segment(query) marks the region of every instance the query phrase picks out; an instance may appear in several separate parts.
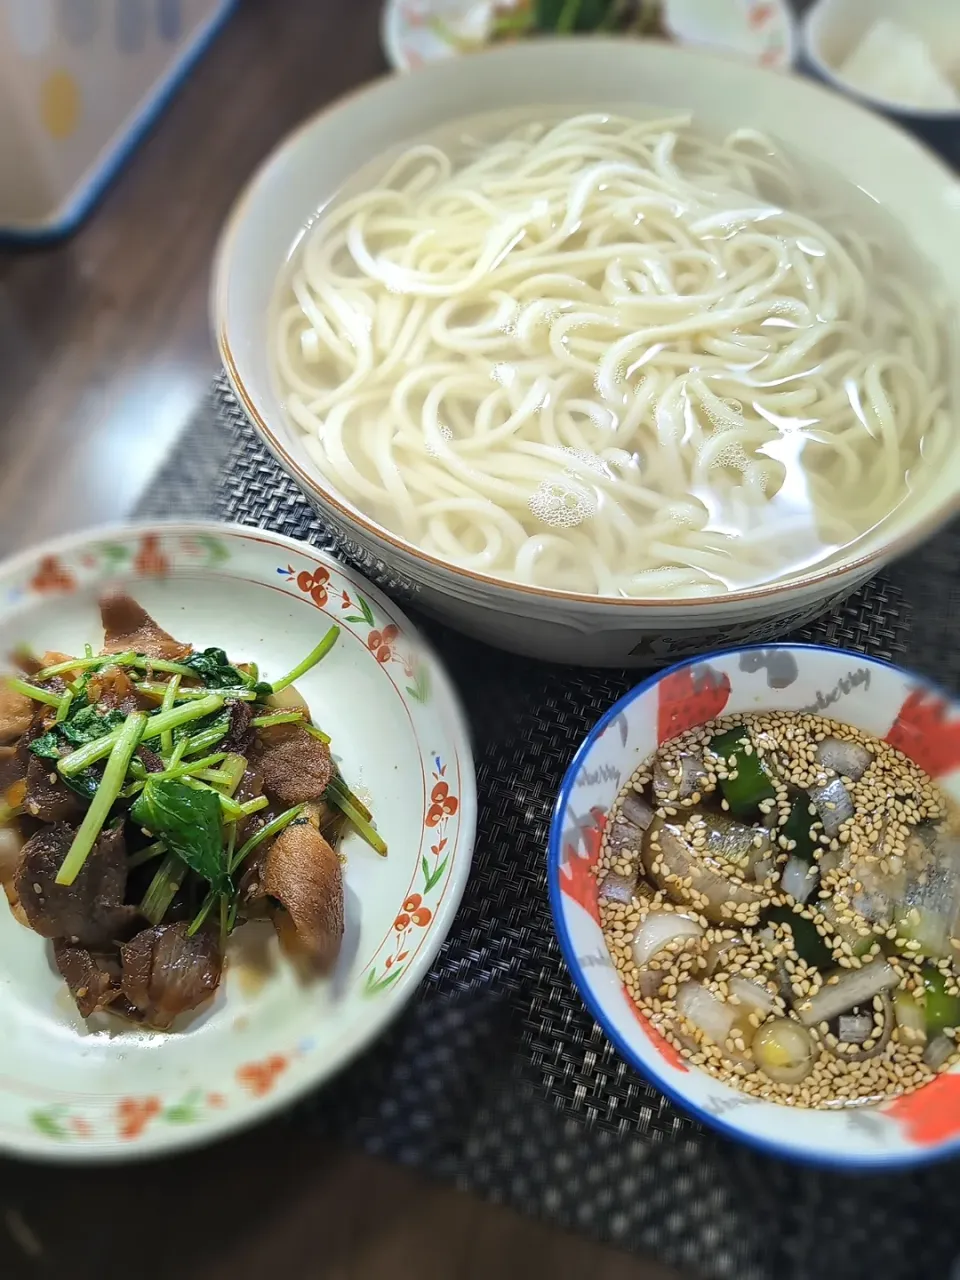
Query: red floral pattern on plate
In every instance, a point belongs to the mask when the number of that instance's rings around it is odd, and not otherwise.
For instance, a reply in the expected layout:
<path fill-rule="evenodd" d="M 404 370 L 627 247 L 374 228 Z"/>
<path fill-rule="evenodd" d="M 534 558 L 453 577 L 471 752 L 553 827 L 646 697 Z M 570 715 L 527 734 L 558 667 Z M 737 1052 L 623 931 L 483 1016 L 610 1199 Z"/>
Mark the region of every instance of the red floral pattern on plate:
<path fill-rule="evenodd" d="M 960 1076 L 948 1073 L 941 1075 L 917 1091 L 894 1100 L 883 1108 L 883 1113 L 903 1124 L 910 1140 L 924 1146 L 935 1145 L 960 1134 Z"/>
<path fill-rule="evenodd" d="M 594 825 L 582 832 L 582 841 L 586 851 L 583 856 L 569 843 L 565 846 L 564 857 L 559 874 L 561 891 L 584 909 L 599 926 L 600 922 L 597 879 L 593 872 L 599 859 L 603 833 L 607 821 L 606 816 L 600 808 L 591 808 Z"/>
<path fill-rule="evenodd" d="M 950 718 L 950 702 L 929 690 L 918 687 L 910 693 L 902 705 L 886 740 L 918 765 L 933 778 L 942 777 L 960 766 L 960 720 Z"/>
<path fill-rule="evenodd" d="M 249 1063 L 239 1068 L 236 1073 L 238 1081 L 249 1093 L 258 1098 L 263 1097 L 270 1093 L 279 1077 L 289 1066 L 289 1058 L 281 1054 L 275 1054 L 262 1061 Z"/>
<path fill-rule="evenodd" d="M 658 685 L 658 714 L 657 721 L 658 745 L 721 715 L 730 697 L 731 687 L 729 676 L 703 664 L 686 667 L 663 678 Z"/>
<path fill-rule="evenodd" d="M 162 1107 L 159 1097 L 152 1096 L 144 1098 L 129 1097 L 121 1100 L 117 1108 L 117 1134 L 123 1141 L 131 1141 L 140 1137 L 152 1120 L 161 1114 Z"/>
<path fill-rule="evenodd" d="M 29 584 L 30 588 L 37 593 L 70 592 L 76 589 L 76 581 L 73 575 L 65 568 L 56 556 L 47 556 L 41 559 Z"/>
<path fill-rule="evenodd" d="M 157 534 L 145 534 L 142 539 L 139 550 L 133 562 L 135 571 L 142 576 L 165 576 L 170 572 L 171 564 L 169 558 L 162 552 Z"/>

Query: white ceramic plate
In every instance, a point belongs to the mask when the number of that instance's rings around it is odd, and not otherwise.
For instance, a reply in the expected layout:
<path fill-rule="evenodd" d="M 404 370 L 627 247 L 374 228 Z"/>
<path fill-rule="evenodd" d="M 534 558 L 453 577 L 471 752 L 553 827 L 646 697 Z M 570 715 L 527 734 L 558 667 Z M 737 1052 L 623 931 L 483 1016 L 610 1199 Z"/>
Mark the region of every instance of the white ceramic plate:
<path fill-rule="evenodd" d="M 788 0 L 663 0 L 664 24 L 676 42 L 738 56 L 770 69 L 788 69 L 795 59 L 795 22 Z M 509 7 L 511 0 L 385 0 L 381 26 L 382 45 L 388 61 L 395 70 L 407 71 L 437 60 L 458 56 L 485 44 L 493 9 Z"/>
<path fill-rule="evenodd" d="M 20 556 L 0 567 L 0 654 L 20 642 L 74 653 L 101 639 L 96 597 L 107 585 L 123 584 L 169 632 L 198 646 L 219 645 L 239 660 L 255 660 L 267 679 L 284 673 L 310 651 L 333 621 L 342 628 L 336 647 L 298 686 L 328 733 L 347 780 L 366 798 L 390 850 L 382 860 L 354 834 L 345 841 L 346 932 L 340 959 L 331 980 L 304 986 L 280 957 L 270 928 L 248 923 L 231 940 L 225 977 L 215 999 L 180 1032 L 157 1033 L 127 1026 L 115 1019 L 84 1022 L 53 966 L 47 942 L 17 923 L 0 898 L 0 1148 L 24 1154 L 78 1160 L 121 1158 L 196 1144 L 257 1119 L 324 1080 L 363 1048 L 412 994 L 446 935 L 468 876 L 475 832 L 475 777 L 466 724 L 445 673 L 407 619 L 367 581 L 303 543 L 239 526 L 181 524 L 130 526 L 73 537 Z"/>

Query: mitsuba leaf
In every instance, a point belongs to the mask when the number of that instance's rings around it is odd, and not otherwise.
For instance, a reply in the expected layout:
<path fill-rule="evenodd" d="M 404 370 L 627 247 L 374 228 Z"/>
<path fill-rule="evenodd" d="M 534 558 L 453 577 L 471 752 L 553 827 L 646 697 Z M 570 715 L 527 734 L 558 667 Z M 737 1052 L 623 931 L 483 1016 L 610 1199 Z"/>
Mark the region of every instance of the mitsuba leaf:
<path fill-rule="evenodd" d="M 58 727 L 65 739 L 75 747 L 83 746 L 106 735 L 124 724 L 126 717 L 120 710 L 113 709 L 101 714 L 92 706 L 83 706 L 74 714 L 70 716 Z"/>
<path fill-rule="evenodd" d="M 28 744 L 29 750 L 40 758 L 58 760 L 61 754 L 61 741 L 56 731 L 52 730 L 39 736 Z"/>
<path fill-rule="evenodd" d="M 218 892 L 228 892 L 231 886 L 224 852 L 220 801 L 216 793 L 208 789 L 195 789 L 178 780 L 157 780 L 149 778 L 131 809 L 131 817 L 137 824 L 165 842 L 168 848 Z"/>
<path fill-rule="evenodd" d="M 194 652 L 182 661 L 182 665 L 189 667 L 208 688 L 239 688 L 248 682 L 239 670 L 230 663 L 224 650 L 217 648 L 209 648 L 199 652 Z"/>

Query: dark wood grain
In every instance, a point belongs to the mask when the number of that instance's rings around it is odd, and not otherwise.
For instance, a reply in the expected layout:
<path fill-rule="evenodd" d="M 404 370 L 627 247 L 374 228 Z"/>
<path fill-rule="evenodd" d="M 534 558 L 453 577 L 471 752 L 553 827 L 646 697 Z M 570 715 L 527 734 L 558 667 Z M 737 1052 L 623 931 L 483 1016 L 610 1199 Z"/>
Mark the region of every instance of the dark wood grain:
<path fill-rule="evenodd" d="M 377 38 L 380 0 L 246 0 L 79 234 L 55 248 L 0 252 L 0 553 L 57 532 L 121 517 L 133 506 L 180 430 L 194 412 L 216 367 L 205 315 L 210 259 L 222 219 L 254 166 L 296 121 L 384 68 Z M 5 1280 L 111 1280 L 133 1274 L 146 1280 L 258 1280 L 269 1275 L 291 1280 L 524 1280 L 669 1280 L 668 1271 L 531 1222 L 388 1165 L 320 1145 L 288 1123 L 278 1123 L 199 1153 L 133 1168 L 61 1169 L 0 1161 L 0 1276 Z"/>
<path fill-rule="evenodd" d="M 384 68 L 378 42 L 379 0 L 246 0 L 86 224 L 72 240 L 54 248 L 0 251 L 0 553 L 50 534 L 128 513 L 198 402 L 215 368 L 205 304 L 211 256 L 226 211 L 256 164 L 298 120 Z"/>

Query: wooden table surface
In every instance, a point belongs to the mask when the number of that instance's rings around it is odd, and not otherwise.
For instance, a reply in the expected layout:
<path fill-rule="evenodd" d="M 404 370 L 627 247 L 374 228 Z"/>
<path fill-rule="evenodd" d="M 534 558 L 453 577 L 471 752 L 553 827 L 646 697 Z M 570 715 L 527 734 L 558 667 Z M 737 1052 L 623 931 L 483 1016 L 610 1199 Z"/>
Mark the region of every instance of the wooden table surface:
<path fill-rule="evenodd" d="M 245 0 L 83 229 L 57 248 L 0 251 L 0 554 L 39 538 L 127 515 L 198 404 L 217 367 L 208 332 L 206 301 L 211 255 L 222 219 L 254 166 L 295 122 L 353 86 L 385 70 L 378 40 L 379 0 Z M 666 1280 L 674 1273 L 530 1221 L 387 1164 L 325 1147 L 288 1124 L 276 1123 L 197 1154 L 131 1168 L 70 1170 L 0 1161 L 0 1278 L 69 1277 L 73 1280 L 110 1280 L 123 1276 L 240 1280 L 276 1275 L 288 1280 L 478 1280 L 549 1276 L 553 1280 Z"/>

